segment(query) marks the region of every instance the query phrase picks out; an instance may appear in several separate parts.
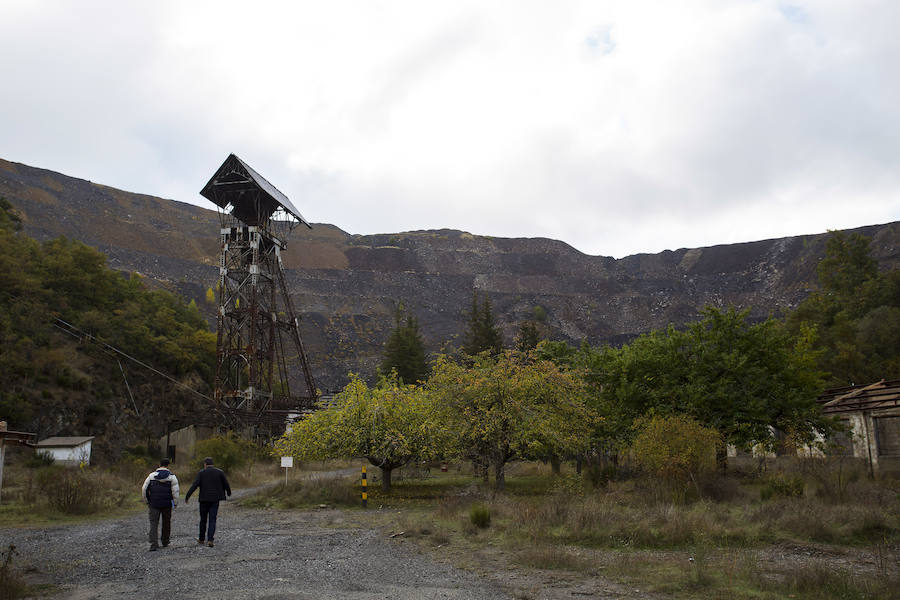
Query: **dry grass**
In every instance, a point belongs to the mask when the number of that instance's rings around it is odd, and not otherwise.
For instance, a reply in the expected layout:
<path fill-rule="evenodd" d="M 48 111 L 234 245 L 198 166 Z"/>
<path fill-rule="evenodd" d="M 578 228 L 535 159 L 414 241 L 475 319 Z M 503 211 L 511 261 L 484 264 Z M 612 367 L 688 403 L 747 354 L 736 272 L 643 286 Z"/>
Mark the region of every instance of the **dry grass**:
<path fill-rule="evenodd" d="M 554 477 L 546 465 L 517 465 L 507 476 L 507 491 L 499 495 L 475 477 L 437 473 L 429 480 L 398 482 L 391 494 L 381 494 L 369 505 L 393 510 L 363 513 L 367 523 L 380 523 L 391 531 L 403 531 L 428 547 L 450 552 L 461 565 L 478 568 L 478 553 L 503 551 L 511 564 L 531 569 L 550 569 L 584 578 L 599 576 L 677 598 L 775 599 L 888 598 L 900 588 L 900 498 L 891 482 L 856 481 L 848 486 L 848 497 L 856 502 L 835 502 L 833 498 L 808 492 L 804 496 L 774 495 L 767 502 L 759 499 L 764 480 L 751 477 L 705 482 L 704 489 L 716 490 L 712 498 L 690 503 L 654 502 L 640 480 L 610 481 L 598 489 L 568 471 Z M 481 503 L 489 508 L 491 525 L 482 529 L 472 524 L 472 508 Z"/>

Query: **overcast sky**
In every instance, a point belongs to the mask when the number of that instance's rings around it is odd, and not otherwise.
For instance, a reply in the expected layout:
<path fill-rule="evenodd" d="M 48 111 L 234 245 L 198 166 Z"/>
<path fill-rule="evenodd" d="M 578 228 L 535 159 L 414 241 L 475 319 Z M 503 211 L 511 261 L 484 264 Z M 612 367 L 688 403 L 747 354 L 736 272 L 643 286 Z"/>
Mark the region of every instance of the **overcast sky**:
<path fill-rule="evenodd" d="M 0 0 L 0 157 L 117 187 L 214 208 L 197 193 L 229 153 L 235 152 L 287 195 L 308 220 L 360 234 L 446 228 L 504 237 L 548 237 L 564 241 L 585 253 L 615 256 L 787 236 L 900 220 L 900 3 L 896 0 L 748 1 L 415 1 L 168 2 Z"/>

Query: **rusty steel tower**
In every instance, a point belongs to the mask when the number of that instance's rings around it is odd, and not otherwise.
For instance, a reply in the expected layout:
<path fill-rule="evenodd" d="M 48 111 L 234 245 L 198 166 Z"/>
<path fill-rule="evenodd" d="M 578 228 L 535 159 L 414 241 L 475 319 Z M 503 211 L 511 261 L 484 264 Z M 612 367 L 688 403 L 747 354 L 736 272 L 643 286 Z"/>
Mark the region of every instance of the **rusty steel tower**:
<path fill-rule="evenodd" d="M 286 237 L 300 224 L 311 228 L 287 197 L 236 155 L 231 153 L 199 193 L 218 206 L 221 226 L 220 270 L 217 286 L 218 303 L 215 396 L 217 409 L 235 426 L 283 422 L 288 413 L 313 406 L 317 393 L 299 330 L 299 318 L 294 309 L 285 282 L 281 253 L 285 249 Z"/>

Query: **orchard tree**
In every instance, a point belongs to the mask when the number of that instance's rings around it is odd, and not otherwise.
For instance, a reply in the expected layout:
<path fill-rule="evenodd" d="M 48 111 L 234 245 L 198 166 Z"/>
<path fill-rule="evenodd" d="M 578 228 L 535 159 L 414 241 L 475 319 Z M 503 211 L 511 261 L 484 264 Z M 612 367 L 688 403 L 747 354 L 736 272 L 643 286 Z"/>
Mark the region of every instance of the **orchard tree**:
<path fill-rule="evenodd" d="M 495 475 L 496 489 L 501 490 L 505 487 L 505 466 L 510 460 L 579 453 L 589 442 L 589 435 L 596 417 L 585 405 L 583 388 L 578 378 L 562 371 L 549 361 L 533 360 L 519 353 L 508 351 L 496 357 L 481 354 L 475 357 L 471 366 L 459 365 L 443 357 L 438 360 L 427 387 L 443 408 L 446 422 L 453 428 L 457 453 L 492 467 Z"/>
<path fill-rule="evenodd" d="M 392 471 L 405 465 L 412 460 L 428 460 L 444 455 L 451 446 L 449 431 L 442 422 L 431 399 L 422 387 L 400 385 L 395 378 L 382 379 L 376 387 L 370 388 L 355 375 L 336 399 L 332 406 L 318 411 L 294 425 L 276 444 L 276 452 L 303 460 L 361 457 L 382 470 L 382 489 L 390 492 Z"/>
<path fill-rule="evenodd" d="M 427 360 L 422 337 L 417 319 L 413 316 L 405 313 L 402 305 L 397 308 L 395 315 L 395 327 L 385 344 L 384 351 L 384 358 L 379 370 L 382 376 L 389 377 L 395 370 L 401 383 L 413 384 L 427 379 L 429 372 L 429 366 Z"/>

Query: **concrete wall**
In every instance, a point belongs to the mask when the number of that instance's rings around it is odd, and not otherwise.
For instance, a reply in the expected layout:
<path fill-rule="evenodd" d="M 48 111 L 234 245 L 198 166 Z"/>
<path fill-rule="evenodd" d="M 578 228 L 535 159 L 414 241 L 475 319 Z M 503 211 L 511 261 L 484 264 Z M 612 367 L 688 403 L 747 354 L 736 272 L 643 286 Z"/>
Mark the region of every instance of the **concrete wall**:
<path fill-rule="evenodd" d="M 91 456 L 91 441 L 87 441 L 75 447 L 49 447 L 39 448 L 36 452 L 51 455 L 57 464 L 76 466 L 82 463 L 90 464 Z"/>
<path fill-rule="evenodd" d="M 194 457 L 197 440 L 198 441 L 212 437 L 213 433 L 212 429 L 208 427 L 199 427 L 191 425 L 181 429 L 170 432 L 168 436 L 164 436 L 159 439 L 159 445 L 163 456 L 168 456 L 167 448 L 174 446 L 175 454 L 169 457 L 174 463 L 184 465 L 188 464 Z"/>

